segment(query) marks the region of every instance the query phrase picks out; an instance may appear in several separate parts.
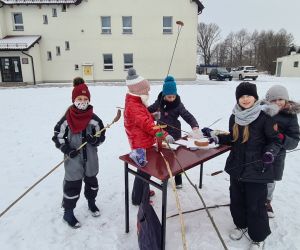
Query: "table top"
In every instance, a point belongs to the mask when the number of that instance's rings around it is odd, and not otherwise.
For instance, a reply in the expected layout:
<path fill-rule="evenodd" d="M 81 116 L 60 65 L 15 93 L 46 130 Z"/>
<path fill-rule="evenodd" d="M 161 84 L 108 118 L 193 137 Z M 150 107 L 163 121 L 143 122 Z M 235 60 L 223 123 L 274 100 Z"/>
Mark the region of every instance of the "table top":
<path fill-rule="evenodd" d="M 173 175 L 175 175 L 182 172 L 181 166 L 185 170 L 187 170 L 201 164 L 230 150 L 230 146 L 222 145 L 216 148 L 206 149 L 190 150 L 185 147 L 181 146 L 174 151 L 178 160 L 180 164 L 179 165 L 172 152 L 168 149 L 163 149 L 162 152 L 169 164 Z M 147 153 L 146 155 L 148 163 L 145 167 L 139 169 L 144 172 L 161 180 L 169 179 L 169 175 L 163 158 L 160 153 L 156 151 L 154 147 L 147 149 Z M 128 154 L 118 157 L 123 161 L 137 168 L 137 166 L 130 158 Z"/>

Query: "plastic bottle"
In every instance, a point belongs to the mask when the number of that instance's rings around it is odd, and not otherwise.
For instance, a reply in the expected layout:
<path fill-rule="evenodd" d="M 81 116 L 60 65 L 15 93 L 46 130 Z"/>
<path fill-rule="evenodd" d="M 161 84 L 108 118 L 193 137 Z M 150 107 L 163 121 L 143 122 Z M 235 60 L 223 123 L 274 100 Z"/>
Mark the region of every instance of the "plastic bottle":
<path fill-rule="evenodd" d="M 161 152 L 162 150 L 163 133 L 164 132 L 157 132 L 156 135 L 156 150 L 157 152 Z"/>

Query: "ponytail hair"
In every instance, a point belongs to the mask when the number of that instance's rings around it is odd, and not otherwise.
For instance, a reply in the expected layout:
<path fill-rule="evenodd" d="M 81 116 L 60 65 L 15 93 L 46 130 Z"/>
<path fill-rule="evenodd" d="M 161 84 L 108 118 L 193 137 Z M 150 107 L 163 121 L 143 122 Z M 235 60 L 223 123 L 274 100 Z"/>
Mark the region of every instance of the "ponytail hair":
<path fill-rule="evenodd" d="M 236 122 L 233 127 L 233 142 L 236 142 L 238 140 L 239 136 L 239 126 Z M 249 127 L 247 124 L 245 127 L 244 125 L 243 135 L 243 139 L 242 143 L 246 143 L 248 141 L 250 133 L 249 135 Z"/>

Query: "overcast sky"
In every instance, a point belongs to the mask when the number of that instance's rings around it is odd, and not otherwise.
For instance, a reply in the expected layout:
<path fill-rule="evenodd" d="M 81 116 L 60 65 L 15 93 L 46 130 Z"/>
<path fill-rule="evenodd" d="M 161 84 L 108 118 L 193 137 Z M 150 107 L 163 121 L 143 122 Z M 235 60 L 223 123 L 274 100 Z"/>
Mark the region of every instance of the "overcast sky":
<path fill-rule="evenodd" d="M 245 28 L 251 32 L 256 29 L 259 31 L 272 29 L 277 32 L 282 28 L 286 29 L 290 33 L 294 36 L 294 43 L 300 47 L 300 0 L 224 0 L 201 0 L 205 8 L 199 16 L 199 21 L 206 23 L 215 23 L 220 27 L 222 31 L 221 35 L 223 40 L 231 31 L 235 32 L 243 28 Z"/>

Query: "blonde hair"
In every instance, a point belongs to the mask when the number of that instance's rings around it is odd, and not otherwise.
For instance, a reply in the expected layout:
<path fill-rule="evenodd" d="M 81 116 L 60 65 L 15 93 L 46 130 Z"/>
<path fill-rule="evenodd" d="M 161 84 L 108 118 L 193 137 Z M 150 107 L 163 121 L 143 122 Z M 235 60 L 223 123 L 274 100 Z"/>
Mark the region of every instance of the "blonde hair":
<path fill-rule="evenodd" d="M 238 140 L 239 136 L 239 126 L 236 122 L 233 127 L 233 142 L 236 142 Z M 245 127 L 244 125 L 243 135 L 243 139 L 242 143 L 246 143 L 248 141 L 250 133 L 249 135 L 249 128 L 247 124 Z"/>

